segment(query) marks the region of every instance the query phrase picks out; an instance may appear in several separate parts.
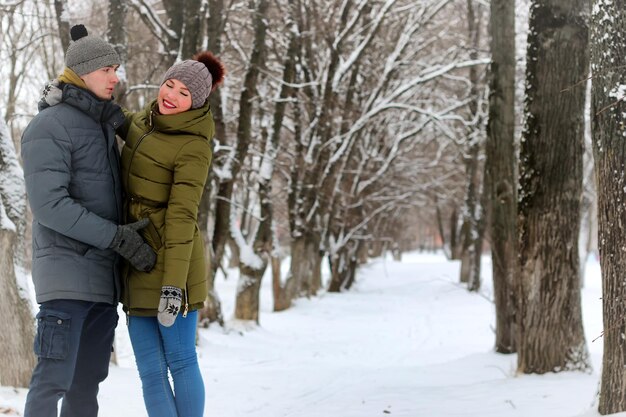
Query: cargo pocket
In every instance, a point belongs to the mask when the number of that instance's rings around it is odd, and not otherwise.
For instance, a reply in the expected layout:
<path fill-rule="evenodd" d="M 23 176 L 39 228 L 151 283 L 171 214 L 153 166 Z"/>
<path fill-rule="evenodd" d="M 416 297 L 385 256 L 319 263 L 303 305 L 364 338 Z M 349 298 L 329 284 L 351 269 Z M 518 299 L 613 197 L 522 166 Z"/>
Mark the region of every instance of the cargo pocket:
<path fill-rule="evenodd" d="M 44 309 L 39 312 L 36 317 L 37 321 L 37 332 L 34 343 L 34 351 L 37 356 L 41 358 L 64 360 L 68 355 L 69 346 L 71 316 L 67 313 L 54 310 Z"/>

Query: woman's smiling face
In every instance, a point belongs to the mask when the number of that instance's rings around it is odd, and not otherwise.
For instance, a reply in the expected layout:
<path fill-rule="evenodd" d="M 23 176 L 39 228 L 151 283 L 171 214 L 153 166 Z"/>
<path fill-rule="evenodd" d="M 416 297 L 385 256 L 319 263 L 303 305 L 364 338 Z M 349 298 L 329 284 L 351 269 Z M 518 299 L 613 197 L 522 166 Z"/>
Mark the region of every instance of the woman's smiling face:
<path fill-rule="evenodd" d="M 159 110 L 162 115 L 171 115 L 180 113 L 189 110 L 192 104 L 192 100 L 191 93 L 183 83 L 175 79 L 168 79 L 160 87 L 157 101 Z"/>

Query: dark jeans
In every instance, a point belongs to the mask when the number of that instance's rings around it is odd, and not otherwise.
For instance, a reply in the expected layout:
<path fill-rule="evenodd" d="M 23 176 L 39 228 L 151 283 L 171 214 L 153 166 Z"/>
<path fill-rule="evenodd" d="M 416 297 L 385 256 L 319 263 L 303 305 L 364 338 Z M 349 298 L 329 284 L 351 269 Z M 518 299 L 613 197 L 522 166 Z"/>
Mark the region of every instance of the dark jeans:
<path fill-rule="evenodd" d="M 58 399 L 63 398 L 60 417 L 95 417 L 98 413 L 97 395 L 99 384 L 107 377 L 115 328 L 118 320 L 117 308 L 113 305 L 75 300 L 53 300 L 41 304 L 37 319 L 37 332 L 34 344 L 35 353 L 39 359 L 33 373 L 25 406 L 24 417 L 57 417 Z"/>

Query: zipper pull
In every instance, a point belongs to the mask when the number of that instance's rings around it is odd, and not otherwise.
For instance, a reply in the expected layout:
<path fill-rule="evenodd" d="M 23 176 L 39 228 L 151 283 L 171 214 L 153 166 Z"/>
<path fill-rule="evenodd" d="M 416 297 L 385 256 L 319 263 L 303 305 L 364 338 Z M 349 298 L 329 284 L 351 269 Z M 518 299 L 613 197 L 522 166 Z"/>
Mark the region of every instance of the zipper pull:
<path fill-rule="evenodd" d="M 149 116 L 149 126 L 152 127 L 153 125 L 153 110 L 151 110 Z"/>
<path fill-rule="evenodd" d="M 187 317 L 188 309 L 188 301 L 187 292 L 185 289 L 185 304 L 183 314 L 183 318 L 185 318 Z"/>

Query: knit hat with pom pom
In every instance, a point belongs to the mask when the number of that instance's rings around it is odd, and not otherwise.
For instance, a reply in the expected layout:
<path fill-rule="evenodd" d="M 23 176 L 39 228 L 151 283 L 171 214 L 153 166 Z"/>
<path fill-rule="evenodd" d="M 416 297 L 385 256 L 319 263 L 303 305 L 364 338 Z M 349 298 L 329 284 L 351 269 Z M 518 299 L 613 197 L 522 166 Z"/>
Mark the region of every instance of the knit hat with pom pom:
<path fill-rule="evenodd" d="M 87 74 L 104 67 L 122 64 L 121 60 L 111 44 L 95 36 L 89 36 L 87 30 L 84 25 L 76 25 L 71 28 L 71 37 L 72 41 L 67 50 L 65 60 L 66 66 L 80 76 Z"/>
<path fill-rule="evenodd" d="M 170 79 L 175 79 L 183 83 L 190 92 L 192 100 L 192 109 L 202 108 L 209 96 L 210 92 L 214 90 L 223 80 L 225 72 L 222 62 L 210 52 L 204 51 L 196 54 L 192 59 L 179 62 L 168 69 L 163 78 L 161 85 Z"/>

